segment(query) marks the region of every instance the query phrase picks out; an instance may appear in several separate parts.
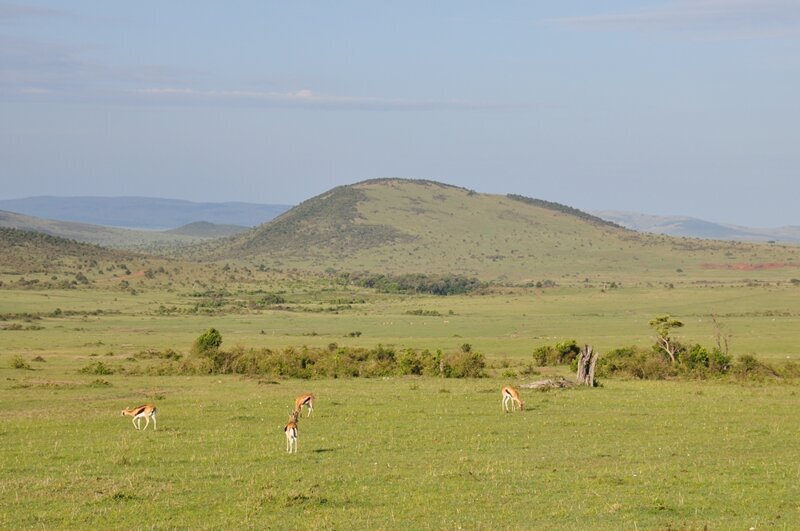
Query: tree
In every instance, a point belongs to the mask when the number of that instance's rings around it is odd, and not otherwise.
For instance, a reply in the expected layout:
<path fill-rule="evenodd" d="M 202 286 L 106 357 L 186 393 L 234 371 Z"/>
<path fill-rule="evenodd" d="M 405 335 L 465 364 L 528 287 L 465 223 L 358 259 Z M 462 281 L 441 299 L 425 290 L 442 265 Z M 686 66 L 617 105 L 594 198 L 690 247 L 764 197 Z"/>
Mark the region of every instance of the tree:
<path fill-rule="evenodd" d="M 669 356 L 672 363 L 676 363 L 676 357 L 675 355 L 679 345 L 670 335 L 671 330 L 685 326 L 682 322 L 672 318 L 670 315 L 663 315 L 652 319 L 649 323 L 652 328 L 656 331 L 657 337 L 657 345 Z"/>

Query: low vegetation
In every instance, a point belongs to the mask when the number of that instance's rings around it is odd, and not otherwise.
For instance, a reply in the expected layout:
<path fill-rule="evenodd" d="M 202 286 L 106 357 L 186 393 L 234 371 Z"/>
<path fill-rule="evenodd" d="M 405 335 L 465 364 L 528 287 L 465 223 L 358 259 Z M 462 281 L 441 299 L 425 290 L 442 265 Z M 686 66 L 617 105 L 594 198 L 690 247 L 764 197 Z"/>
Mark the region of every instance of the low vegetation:
<path fill-rule="evenodd" d="M 619 377 L 652 380 L 683 378 L 701 379 L 725 377 L 738 380 L 791 379 L 798 377 L 800 366 L 794 362 L 775 364 L 760 360 L 754 354 L 744 354 L 735 359 L 727 351 L 727 338 L 723 341 L 718 334 L 718 345 L 711 348 L 699 344 L 685 345 L 671 335 L 672 331 L 685 325 L 667 314 L 650 320 L 650 325 L 656 332 L 656 342 L 649 347 L 631 346 L 611 349 L 601 355 L 597 363 L 596 376 L 608 378 Z M 533 361 L 538 366 L 570 365 L 571 370 L 575 370 L 580 348 L 574 339 L 551 345 L 544 345 L 534 350 Z"/>
<path fill-rule="evenodd" d="M 339 276 L 341 283 L 351 282 L 357 286 L 374 289 L 383 293 L 428 294 L 441 296 L 465 294 L 473 292 L 488 285 L 475 278 L 470 278 L 459 275 L 434 275 L 420 274 L 391 275 L 367 273 L 353 273 Z"/>
<path fill-rule="evenodd" d="M 197 338 L 192 348 L 193 357 L 182 358 L 178 355 L 163 355 L 154 352 L 148 357 L 168 360 L 155 365 L 120 367 L 120 371 L 129 374 L 151 374 L 164 375 L 187 374 L 195 375 L 210 374 L 234 374 L 283 378 L 317 379 L 322 378 L 367 378 L 408 375 L 430 376 L 449 378 L 477 378 L 485 376 L 486 361 L 483 355 L 468 348 L 453 352 L 406 349 L 400 351 L 380 345 L 373 348 L 343 347 L 333 343 L 324 348 L 302 347 L 290 347 L 282 349 L 235 347 L 226 351 L 221 348 L 222 340 L 221 334 L 212 327 Z M 81 372 L 96 374 L 111 374 L 115 369 L 108 368 L 101 362 L 96 362 L 84 368 Z"/>

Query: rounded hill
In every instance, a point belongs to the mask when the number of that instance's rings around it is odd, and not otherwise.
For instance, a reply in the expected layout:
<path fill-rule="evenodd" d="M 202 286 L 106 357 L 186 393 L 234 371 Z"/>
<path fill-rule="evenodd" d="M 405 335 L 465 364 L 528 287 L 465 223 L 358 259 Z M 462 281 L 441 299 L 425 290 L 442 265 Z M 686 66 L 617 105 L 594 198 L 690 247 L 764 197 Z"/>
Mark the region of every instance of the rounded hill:
<path fill-rule="evenodd" d="M 336 188 L 304 202 L 270 222 L 242 234 L 204 246 L 204 258 L 222 260 L 248 259 L 269 267 L 342 272 L 368 271 L 389 274 L 420 273 L 466 275 L 488 280 L 493 279 L 525 280 L 571 277 L 582 280 L 596 274 L 642 278 L 674 275 L 677 269 L 700 268 L 701 263 L 716 263 L 757 251 L 770 255 L 770 261 L 792 259 L 796 248 L 756 246 L 748 244 L 679 238 L 637 233 L 565 205 L 516 195 L 493 195 L 431 181 L 387 178 L 371 180 Z"/>

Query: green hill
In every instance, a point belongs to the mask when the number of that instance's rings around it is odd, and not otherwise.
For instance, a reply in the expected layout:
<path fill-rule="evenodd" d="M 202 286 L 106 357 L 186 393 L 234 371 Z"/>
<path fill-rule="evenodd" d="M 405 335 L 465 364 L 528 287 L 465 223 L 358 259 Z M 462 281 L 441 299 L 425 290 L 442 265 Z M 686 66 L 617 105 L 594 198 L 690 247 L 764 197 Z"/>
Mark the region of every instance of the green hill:
<path fill-rule="evenodd" d="M 680 238 L 637 233 L 565 205 L 513 195 L 506 196 L 483 194 L 462 188 L 429 181 L 394 179 L 379 179 L 336 188 L 308 200 L 270 222 L 233 238 L 216 241 L 204 247 L 203 257 L 218 260 L 244 259 L 270 267 L 343 272 L 365 271 L 388 274 L 422 273 L 475 276 L 485 280 L 582 282 L 600 280 L 626 282 L 679 278 L 715 279 L 740 276 L 742 268 L 763 272 L 765 263 L 781 265 L 773 269 L 796 268 L 800 256 L 797 246 L 765 245 Z"/>
<path fill-rule="evenodd" d="M 113 250 L 90 244 L 83 243 L 37 232 L 0 227 L 0 267 L 3 273 L 23 274 L 47 272 L 61 272 L 72 269 L 82 264 L 96 264 L 100 262 L 122 262 L 134 259 L 138 256 L 124 251 Z"/>

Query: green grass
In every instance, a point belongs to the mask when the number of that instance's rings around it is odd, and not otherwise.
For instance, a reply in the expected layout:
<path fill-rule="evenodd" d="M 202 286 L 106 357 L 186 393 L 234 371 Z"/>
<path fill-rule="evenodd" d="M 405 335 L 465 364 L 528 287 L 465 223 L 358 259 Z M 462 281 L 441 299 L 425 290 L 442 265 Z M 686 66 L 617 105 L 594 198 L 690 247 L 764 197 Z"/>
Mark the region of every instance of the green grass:
<path fill-rule="evenodd" d="M 798 386 L 747 386 L 690 382 L 607 382 L 605 388 L 544 393 L 525 391 L 526 412 L 502 414 L 498 380 L 403 379 L 265 382 L 231 377 L 103 377 L 111 386 L 93 384 L 91 379 L 48 369 L 30 373 L 1 368 L 0 398 L 4 413 L 0 475 L 4 501 L 0 515 L 2 528 L 170 527 L 435 528 L 700 528 L 792 527 L 800 521 L 800 469 L 796 462 Z M 314 416 L 300 420 L 299 453 L 286 456 L 282 431 L 294 396 L 308 390 L 318 394 Z M 150 399 L 159 406 L 159 431 L 137 432 L 118 410 Z"/>
<path fill-rule="evenodd" d="M 796 346 L 800 340 L 800 287 L 786 284 L 749 287 L 625 288 L 605 291 L 595 288 L 518 289 L 495 295 L 444 297 L 422 296 L 385 296 L 359 289 L 307 292 L 303 287 L 285 294 L 288 310 L 250 309 L 233 303 L 257 295 L 233 294 L 221 308 L 211 308 L 214 313 L 185 313 L 201 300 L 184 292 L 144 289 L 137 296 L 127 292 L 92 290 L 5 290 L 0 301 L 0 315 L 27 313 L 42 315 L 29 323 L 19 317 L 0 324 L 37 325 L 41 330 L 0 330 L 0 353 L 107 354 L 127 355 L 149 348 L 187 352 L 195 338 L 212 325 L 222 333 L 225 348 L 240 345 L 247 347 L 325 346 L 334 342 L 341 345 L 371 347 L 381 344 L 388 346 L 452 350 L 467 342 L 490 358 L 529 361 L 534 348 L 569 339 L 591 344 L 602 351 L 630 345 L 647 346 L 653 343 L 653 332 L 647 323 L 658 314 L 670 313 L 687 325 L 675 333 L 682 342 L 714 345 L 715 329 L 709 315 L 714 314 L 730 336 L 731 352 L 736 355 L 751 353 L 770 360 L 800 359 Z M 302 311 L 330 308 L 340 299 L 365 300 L 336 311 Z M 178 312 L 167 316 L 159 313 L 162 307 L 178 307 Z M 418 310 L 439 312 L 438 316 L 412 315 Z M 52 316 L 55 309 L 76 312 L 72 315 Z M 360 337 L 349 337 L 352 332 L 361 332 Z"/>
<path fill-rule="evenodd" d="M 732 383 L 728 381 L 604 381 L 602 388 L 540 393 L 523 390 L 525 413 L 501 414 L 499 388 L 563 373 L 549 369 L 525 379 L 501 376 L 507 370 L 520 374 L 536 347 L 569 339 L 592 344 L 602 352 L 615 347 L 653 344 L 649 320 L 666 312 L 686 323 L 676 334 L 682 342 L 714 346 L 713 313 L 729 335 L 732 355 L 752 353 L 771 362 L 800 359 L 800 291 L 787 270 L 735 271 L 694 270 L 665 277 L 675 288 L 643 278 L 612 289 L 607 283 L 578 279 L 547 289 L 495 284 L 483 295 L 448 297 L 388 295 L 341 284 L 330 276 L 266 270 L 244 262 L 199 264 L 126 256 L 127 275 L 119 265 L 122 256 L 83 246 L 61 263 L 31 260 L 25 277 L 43 279 L 32 287 L 19 287 L 21 260 L 0 272 L 0 500 L 0 528 L 288 528 L 704 528 L 795 528 L 800 522 L 800 467 L 797 463 L 799 382 Z M 384 346 L 455 350 L 466 342 L 488 357 L 490 378 L 475 380 L 391 379 L 302 381 L 210 376 L 138 376 L 79 372 L 97 361 L 113 368 L 143 366 L 160 360 L 130 359 L 144 349 L 188 351 L 196 337 L 213 325 L 223 334 L 223 347 Z M 300 420 L 299 454 L 286 456 L 282 429 L 296 395 L 311 391 L 318 395 L 314 417 Z M 119 410 L 150 401 L 159 407 L 159 432 L 137 432 Z M 47 278 L 84 272 L 91 282 L 76 289 L 40 289 Z M 252 306 L 265 292 L 281 293 L 283 309 Z M 632 266 L 608 277 L 636 278 Z M 152 278 L 134 273 L 165 267 Z"/>

